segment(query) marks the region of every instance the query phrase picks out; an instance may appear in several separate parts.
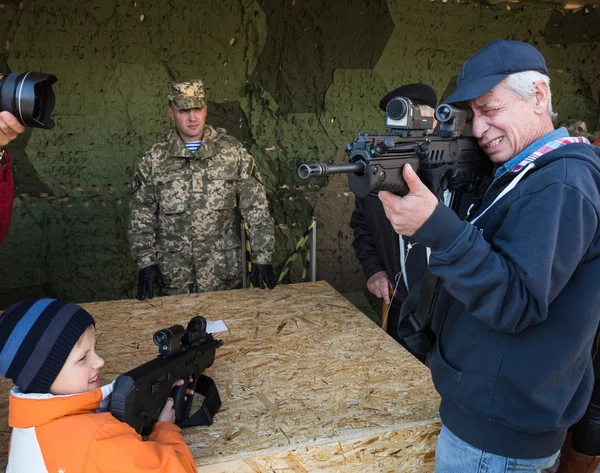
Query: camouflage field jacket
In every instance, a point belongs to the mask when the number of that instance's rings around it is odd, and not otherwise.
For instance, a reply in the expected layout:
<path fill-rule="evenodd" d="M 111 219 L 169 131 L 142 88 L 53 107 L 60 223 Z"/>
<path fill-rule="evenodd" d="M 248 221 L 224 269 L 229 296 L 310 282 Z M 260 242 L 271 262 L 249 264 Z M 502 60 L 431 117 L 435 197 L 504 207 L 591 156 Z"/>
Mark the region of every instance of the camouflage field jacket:
<path fill-rule="evenodd" d="M 132 255 L 140 269 L 155 264 L 159 265 L 169 285 L 188 284 L 191 277 L 188 270 L 195 266 L 195 271 L 212 271 L 223 280 L 239 278 L 241 252 L 239 213 L 248 222 L 253 262 L 270 265 L 274 246 L 274 227 L 260 175 L 253 159 L 237 139 L 225 134 L 225 130 L 206 125 L 202 144 L 192 155 L 174 129 L 164 139 L 153 146 L 139 164 L 131 186 L 129 233 Z"/>

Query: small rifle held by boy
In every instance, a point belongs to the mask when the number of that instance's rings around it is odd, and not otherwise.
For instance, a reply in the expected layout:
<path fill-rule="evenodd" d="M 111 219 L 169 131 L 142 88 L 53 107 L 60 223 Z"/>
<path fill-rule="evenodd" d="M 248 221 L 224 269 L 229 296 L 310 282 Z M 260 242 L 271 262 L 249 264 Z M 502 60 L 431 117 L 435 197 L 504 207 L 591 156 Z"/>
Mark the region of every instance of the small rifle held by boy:
<path fill-rule="evenodd" d="M 151 432 L 151 427 L 157 420 L 168 397 L 173 397 L 176 416 L 176 424 L 181 427 L 204 425 L 211 425 L 213 417 L 221 406 L 221 401 L 214 381 L 202 373 L 214 363 L 216 349 L 222 345 L 223 341 L 214 339 L 212 334 L 206 333 L 207 323 L 204 317 L 196 316 L 191 319 L 186 329 L 179 324 L 157 331 L 152 339 L 159 348 L 158 357 L 118 377 L 115 382 L 110 404 L 110 411 L 118 419 L 130 425 L 140 434 L 147 435 Z M 189 389 L 204 396 L 204 400 L 201 408 L 190 416 L 191 407 L 193 396 L 186 393 Z M 173 388 L 173 383 L 180 379 L 184 380 L 184 385 Z"/>

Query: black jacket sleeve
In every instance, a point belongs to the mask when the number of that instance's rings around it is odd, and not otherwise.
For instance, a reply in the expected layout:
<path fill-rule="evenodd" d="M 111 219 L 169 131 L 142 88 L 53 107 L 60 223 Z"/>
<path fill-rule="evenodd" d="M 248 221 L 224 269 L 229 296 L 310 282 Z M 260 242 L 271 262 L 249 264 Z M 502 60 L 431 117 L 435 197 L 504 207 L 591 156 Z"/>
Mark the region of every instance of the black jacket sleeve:
<path fill-rule="evenodd" d="M 354 234 L 354 238 L 352 243 L 355 253 L 363 268 L 367 280 L 376 273 L 380 271 L 385 271 L 385 267 L 379 257 L 372 232 L 365 214 L 364 200 L 357 197 L 355 199 L 355 208 L 352 214 L 350 222 L 350 226 L 353 230 Z"/>

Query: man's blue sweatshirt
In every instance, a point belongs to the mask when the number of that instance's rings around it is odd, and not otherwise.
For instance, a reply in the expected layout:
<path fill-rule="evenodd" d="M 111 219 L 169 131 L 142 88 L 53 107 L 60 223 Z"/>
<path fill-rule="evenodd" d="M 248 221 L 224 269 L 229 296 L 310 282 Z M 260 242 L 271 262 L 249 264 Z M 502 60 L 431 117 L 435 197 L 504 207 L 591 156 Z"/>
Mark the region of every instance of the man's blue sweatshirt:
<path fill-rule="evenodd" d="M 440 414 L 443 422 L 454 434 L 475 447 L 497 455 L 520 458 L 540 458 L 552 455 L 560 449 L 568 428 L 582 417 L 590 399 L 594 382 L 591 353 L 600 318 L 600 148 L 584 144 L 568 144 L 541 156 L 535 162 L 535 168 L 486 212 L 481 214 L 516 176 L 516 172 L 506 171 L 491 184 L 475 217 L 482 215 L 474 224 L 462 221 L 444 205 L 438 205 L 432 215 L 412 238 L 431 248 L 430 269 L 444 284 L 435 309 L 432 326 L 437 338 L 429 360 L 434 383 L 441 396 Z"/>

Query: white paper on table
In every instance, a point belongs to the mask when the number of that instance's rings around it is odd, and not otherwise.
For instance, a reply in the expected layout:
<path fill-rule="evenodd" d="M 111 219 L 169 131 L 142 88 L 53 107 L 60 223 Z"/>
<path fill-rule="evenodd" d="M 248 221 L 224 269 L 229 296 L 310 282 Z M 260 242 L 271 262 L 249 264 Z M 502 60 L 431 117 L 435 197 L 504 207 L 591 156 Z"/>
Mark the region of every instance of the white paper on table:
<path fill-rule="evenodd" d="M 222 320 L 217 320 L 219 321 L 208 321 L 207 324 L 207 333 L 214 333 L 226 331 L 228 330 L 226 326 Z"/>

